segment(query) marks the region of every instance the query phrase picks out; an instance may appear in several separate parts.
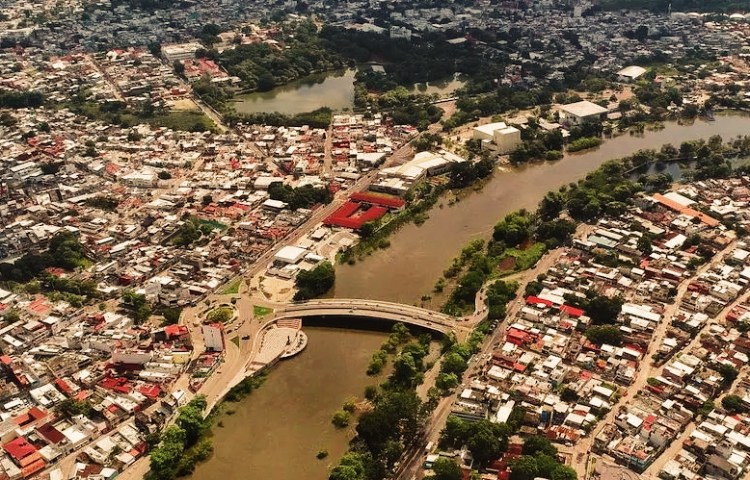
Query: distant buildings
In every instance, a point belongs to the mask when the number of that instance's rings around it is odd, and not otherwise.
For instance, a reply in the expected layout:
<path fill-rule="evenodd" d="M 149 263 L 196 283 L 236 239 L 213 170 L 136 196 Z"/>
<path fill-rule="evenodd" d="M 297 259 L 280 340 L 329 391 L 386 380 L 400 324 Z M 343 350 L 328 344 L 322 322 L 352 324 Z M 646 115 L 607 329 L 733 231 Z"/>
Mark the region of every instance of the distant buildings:
<path fill-rule="evenodd" d="M 617 72 L 618 80 L 622 82 L 633 82 L 644 74 L 648 71 L 644 68 L 639 66 L 628 66 Z"/>
<path fill-rule="evenodd" d="M 559 111 L 561 123 L 571 126 L 579 126 L 589 122 L 599 122 L 603 120 L 608 111 L 607 109 L 589 101 L 582 101 L 561 106 Z"/>
<path fill-rule="evenodd" d="M 521 143 L 521 139 L 520 130 L 514 127 L 506 125 L 503 121 L 484 125 L 478 126 L 473 129 L 473 139 L 482 141 L 482 146 L 496 151 L 500 154 L 508 154 L 515 150 Z"/>

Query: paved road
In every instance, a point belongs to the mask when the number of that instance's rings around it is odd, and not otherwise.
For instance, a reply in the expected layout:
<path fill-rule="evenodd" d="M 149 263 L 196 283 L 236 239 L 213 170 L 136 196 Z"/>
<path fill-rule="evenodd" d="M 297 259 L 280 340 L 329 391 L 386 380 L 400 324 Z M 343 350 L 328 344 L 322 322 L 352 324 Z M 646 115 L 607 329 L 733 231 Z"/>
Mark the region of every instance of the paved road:
<path fill-rule="evenodd" d="M 527 283 L 546 271 L 558 262 L 564 250 L 557 249 L 549 252 L 540 260 L 534 268 L 515 274 L 513 280 L 519 282 L 518 299 L 512 301 L 508 306 L 507 315 L 494 331 L 492 335 L 487 336 L 479 352 L 470 359 L 469 366 L 461 379 L 461 386 L 456 390 L 461 391 L 462 386 L 468 386 L 473 378 L 479 375 L 487 357 L 496 348 L 496 344 L 503 338 L 505 330 L 516 317 L 524 304 L 523 297 L 524 288 Z M 423 472 L 422 465 L 424 458 L 423 448 L 426 443 L 431 441 L 436 444 L 450 414 L 455 395 L 443 398 L 425 427 L 424 441 L 418 443 L 419 445 L 406 451 L 399 469 L 394 477 L 403 480 L 409 480 L 415 476 L 419 477 Z M 476 308 L 474 315 L 475 319 L 483 318 L 487 313 L 482 311 L 484 307 L 484 292 L 489 285 L 485 285 L 477 295 Z M 434 383 L 435 375 L 431 376 L 426 375 L 424 384 L 419 387 L 427 390 Z M 429 378 L 433 383 L 428 385 Z"/>
<path fill-rule="evenodd" d="M 230 303 L 232 298 L 239 296 L 236 306 L 240 313 L 239 317 L 232 324 L 240 341 L 239 347 L 229 340 L 223 364 L 202 386 L 199 393 L 206 395 L 210 411 L 227 392 L 230 388 L 245 377 L 259 347 L 258 334 L 266 323 L 253 318 L 253 305 L 268 303 L 251 297 L 244 278 L 251 278 L 264 270 L 277 251 L 284 245 L 293 244 L 310 232 L 325 218 L 334 212 L 345 200 L 348 195 L 347 191 L 341 190 L 331 203 L 314 211 L 308 220 L 279 240 L 239 275 L 231 279 L 215 290 L 220 292 L 226 286 L 240 279 L 240 292 L 236 295 L 211 294 L 207 299 L 211 304 Z M 190 325 L 192 342 L 197 347 L 203 346 L 202 335 L 198 325 L 203 318 L 203 309 L 200 305 L 184 311 L 180 324 Z M 149 458 L 144 456 L 117 477 L 125 480 L 142 479 L 149 470 Z M 404 163 L 413 153 L 411 143 L 422 134 L 415 137 L 394 152 L 384 163 L 385 167 Z M 376 177 L 377 171 L 372 171 L 358 179 L 348 191 L 365 191 Z M 221 129 L 226 129 L 220 117 L 201 101 L 196 99 L 199 106 Z M 450 399 L 446 397 L 437 410 L 450 412 Z M 428 131 L 432 133 L 438 132 L 443 127 L 438 123 L 430 126 Z M 326 139 L 326 157 L 330 157 L 329 138 Z M 188 376 L 184 375 L 182 381 L 186 381 Z M 228 339 L 235 337 L 229 333 Z M 242 340 L 246 335 L 250 340 Z M 195 352 L 203 351 L 195 348 Z"/>

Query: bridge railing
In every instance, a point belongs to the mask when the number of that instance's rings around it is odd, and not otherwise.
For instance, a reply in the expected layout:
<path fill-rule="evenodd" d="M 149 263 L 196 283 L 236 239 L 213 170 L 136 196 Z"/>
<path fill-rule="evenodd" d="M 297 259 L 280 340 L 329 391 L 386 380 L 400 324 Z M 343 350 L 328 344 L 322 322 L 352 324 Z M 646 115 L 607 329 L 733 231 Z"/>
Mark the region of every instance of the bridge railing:
<path fill-rule="evenodd" d="M 411 305 L 379 300 L 349 299 L 317 299 L 299 302 L 295 302 L 291 305 L 295 306 L 314 305 L 360 305 L 376 307 L 381 307 L 388 306 L 420 313 L 427 316 L 444 318 L 453 320 L 455 318 L 443 313 L 434 311 Z"/>
<path fill-rule="evenodd" d="M 412 309 L 408 309 L 397 306 L 383 305 L 344 305 L 336 303 L 327 303 L 323 304 L 314 304 L 292 305 L 282 310 L 285 311 L 297 311 L 321 309 L 353 310 L 379 312 L 379 311 L 403 315 L 407 315 L 429 321 L 448 323 L 454 323 L 455 319 L 446 315 L 428 311 Z"/>
<path fill-rule="evenodd" d="M 357 313 L 363 314 L 370 314 L 366 316 L 388 315 L 392 317 L 397 317 L 397 321 L 403 321 L 407 323 L 413 323 L 429 327 L 435 325 L 441 326 L 447 329 L 455 328 L 456 324 L 454 320 L 447 320 L 430 316 L 418 315 L 413 315 L 406 311 L 394 308 L 384 308 L 357 308 Z M 292 315 L 307 312 L 321 312 L 330 311 L 339 312 L 345 314 L 355 314 L 354 309 L 347 306 L 328 304 L 326 305 L 311 305 L 299 306 L 278 311 L 278 314 L 287 314 Z"/>

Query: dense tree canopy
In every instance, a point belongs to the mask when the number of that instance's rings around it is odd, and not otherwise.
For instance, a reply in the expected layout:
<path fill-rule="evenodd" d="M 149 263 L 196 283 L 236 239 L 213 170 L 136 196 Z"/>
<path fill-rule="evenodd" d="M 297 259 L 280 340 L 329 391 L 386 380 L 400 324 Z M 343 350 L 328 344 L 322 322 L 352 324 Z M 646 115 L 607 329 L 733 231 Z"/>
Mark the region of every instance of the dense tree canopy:
<path fill-rule="evenodd" d="M 67 270 L 74 270 L 87 264 L 86 252 L 76 235 L 68 232 L 57 234 L 50 239 L 48 251 L 37 254 L 29 254 L 25 255 L 13 263 L 0 263 L 0 281 L 9 281 L 26 282 L 37 276 L 46 269 L 52 267 L 61 268 Z"/>
<path fill-rule="evenodd" d="M 294 297 L 295 300 L 305 300 L 314 298 L 326 292 L 332 288 L 335 282 L 335 270 L 333 266 L 330 262 L 322 262 L 313 269 L 300 271 L 297 276 L 295 281 L 295 285 L 298 290 Z"/>
<path fill-rule="evenodd" d="M 470 422 L 465 421 L 455 416 L 449 416 L 445 428 L 441 434 L 441 442 L 449 446 L 459 448 L 465 444 L 468 448 L 478 465 L 482 466 L 493 460 L 499 458 L 500 454 L 506 450 L 508 445 L 508 438 L 511 433 L 510 427 L 505 424 L 494 423 L 487 420 L 482 420 Z"/>
<path fill-rule="evenodd" d="M 748 407 L 742 399 L 742 398 L 736 395 L 726 395 L 721 401 L 722 407 L 731 413 L 743 413 L 748 411 Z"/>
<path fill-rule="evenodd" d="M 179 410 L 176 424 L 169 427 L 162 433 L 159 445 L 150 452 L 150 465 L 151 469 L 147 476 L 147 480 L 170 480 L 192 472 L 197 462 L 207 459 L 212 451 L 210 441 L 205 437 L 210 427 L 210 421 L 203 418 L 203 412 L 208 404 L 204 396 L 198 395 Z"/>
<path fill-rule="evenodd" d="M 202 52 L 204 56 L 216 59 L 232 75 L 241 79 L 244 89 L 266 91 L 278 85 L 318 72 L 340 68 L 346 65 L 345 58 L 326 44 L 318 35 L 317 28 L 311 20 L 289 24 L 281 25 L 284 48 L 279 49 L 267 43 L 254 43 L 238 45 L 234 48 L 224 50 L 220 55 L 214 51 Z"/>
<path fill-rule="evenodd" d="M 442 457 L 440 457 L 432 466 L 433 475 L 426 478 L 429 480 L 461 480 L 463 477 L 461 468 L 454 460 Z"/>
<path fill-rule="evenodd" d="M 44 104 L 45 98 L 41 92 L 33 91 L 20 91 L 0 89 L 0 108 L 11 108 L 15 109 L 26 108 L 35 108 L 40 107 Z"/>
<path fill-rule="evenodd" d="M 317 204 L 327 204 L 331 202 L 333 198 L 332 193 L 325 187 L 320 188 L 307 185 L 301 187 L 295 188 L 281 182 L 271 183 L 268 189 L 269 196 L 273 199 L 282 201 L 288 204 L 290 209 L 295 210 L 302 208 L 309 208 Z"/>
<path fill-rule="evenodd" d="M 623 339 L 623 334 L 617 326 L 611 325 L 601 325 L 599 326 L 592 326 L 585 331 L 586 338 L 591 342 L 598 345 L 606 344 L 616 346 L 621 346 Z"/>
<path fill-rule="evenodd" d="M 583 307 L 586 313 L 591 319 L 593 323 L 598 325 L 607 324 L 614 324 L 621 311 L 624 299 L 618 296 L 614 297 L 608 297 L 604 295 L 596 295 L 587 301 Z"/>
<path fill-rule="evenodd" d="M 534 455 L 539 452 L 554 458 L 558 453 L 557 449 L 547 437 L 536 435 L 525 439 L 523 444 L 522 453 L 525 455 Z"/>
<path fill-rule="evenodd" d="M 528 239 L 531 235 L 532 218 L 524 211 L 517 212 L 513 212 L 505 216 L 505 218 L 494 227 L 493 239 L 503 242 L 508 246 L 516 246 Z"/>

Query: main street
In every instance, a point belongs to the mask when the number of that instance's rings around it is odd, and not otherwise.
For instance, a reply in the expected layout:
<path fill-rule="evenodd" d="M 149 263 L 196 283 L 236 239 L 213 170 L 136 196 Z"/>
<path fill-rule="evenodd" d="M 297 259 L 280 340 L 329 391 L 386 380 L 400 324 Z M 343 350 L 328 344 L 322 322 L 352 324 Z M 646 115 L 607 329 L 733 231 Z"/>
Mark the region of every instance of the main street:
<path fill-rule="evenodd" d="M 257 338 L 267 319 L 255 319 L 253 313 L 255 305 L 263 305 L 269 303 L 252 297 L 245 280 L 251 278 L 264 270 L 278 249 L 285 244 L 293 244 L 308 234 L 345 202 L 347 191 L 339 191 L 330 204 L 317 208 L 307 220 L 278 241 L 238 275 L 215 290 L 220 292 L 228 285 L 240 280 L 239 294 L 212 294 L 207 297 L 208 305 L 231 303 L 232 298 L 237 298 L 235 306 L 239 314 L 229 328 L 236 329 L 236 335 L 239 339 L 239 346 L 231 341 L 226 341 L 226 350 L 222 365 L 202 386 L 199 393 L 206 396 L 210 411 L 226 394 L 235 385 L 247 376 L 249 367 L 259 347 Z M 199 352 L 203 342 L 199 326 L 205 316 L 205 308 L 199 304 L 184 311 L 179 323 L 187 326 L 190 330 L 195 352 Z M 149 470 L 149 459 L 147 455 L 139 459 L 117 477 L 123 480 L 142 480 Z M 411 142 L 419 138 L 420 134 L 407 142 L 393 153 L 384 163 L 384 167 L 399 165 L 407 161 L 413 153 Z M 353 192 L 367 190 L 376 177 L 378 171 L 371 171 L 359 178 L 348 190 Z M 446 414 L 435 417 L 434 422 L 444 421 L 450 411 L 451 399 L 446 397 L 435 410 Z M 176 383 L 187 392 L 188 375 L 184 373 Z M 443 127 L 437 123 L 429 126 L 427 132 L 436 133 Z M 73 465 L 75 456 L 71 453 L 70 460 L 66 464 Z M 216 123 L 223 126 L 220 117 Z M 193 165 L 192 170 L 198 169 L 199 165 Z M 438 432 L 442 425 L 433 428 Z M 206 114 L 205 105 L 200 105 Z M 228 335 L 229 339 L 235 335 Z"/>

